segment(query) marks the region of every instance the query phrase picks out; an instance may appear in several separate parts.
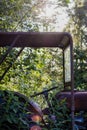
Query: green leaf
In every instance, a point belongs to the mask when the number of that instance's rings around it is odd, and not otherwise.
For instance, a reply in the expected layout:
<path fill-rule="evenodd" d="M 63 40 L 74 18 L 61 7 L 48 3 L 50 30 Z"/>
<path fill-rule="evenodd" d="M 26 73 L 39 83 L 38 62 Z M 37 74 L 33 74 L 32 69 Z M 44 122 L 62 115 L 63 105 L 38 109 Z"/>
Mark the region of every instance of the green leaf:
<path fill-rule="evenodd" d="M 12 123 L 12 121 L 10 117 L 10 116 L 7 115 L 7 121 L 10 123 Z"/>
<path fill-rule="evenodd" d="M 70 2 L 70 0 L 66 0 L 66 3 L 69 4 Z"/>

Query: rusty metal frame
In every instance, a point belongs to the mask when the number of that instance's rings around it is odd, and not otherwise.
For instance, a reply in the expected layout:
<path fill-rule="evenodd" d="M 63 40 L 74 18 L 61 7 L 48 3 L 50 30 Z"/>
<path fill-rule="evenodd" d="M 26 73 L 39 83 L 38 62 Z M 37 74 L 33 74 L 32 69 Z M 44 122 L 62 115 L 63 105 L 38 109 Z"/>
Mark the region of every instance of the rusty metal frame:
<path fill-rule="evenodd" d="M 72 130 L 74 130 L 74 123 L 75 125 L 74 118 L 75 105 L 74 100 L 74 69 L 73 65 L 74 67 L 73 62 L 74 58 L 73 53 L 73 41 L 71 37 L 70 41 L 71 45 L 70 43 L 70 56 L 71 60 L 70 58 L 71 64 L 70 63 L 71 67 L 71 82 L 65 82 L 65 63 L 64 65 L 65 61 L 64 54 L 64 48 L 62 53 L 63 57 L 63 73 L 64 87 L 65 91 L 67 91 L 67 87 L 70 86 L 71 86 L 71 96 L 72 94 L 71 98 L 71 102 L 72 106 L 71 109 L 72 123 Z"/>
<path fill-rule="evenodd" d="M 10 47 L 3 58 L 0 63 L 2 63 L 8 54 L 10 50 L 14 47 L 22 47 L 22 50 L 20 50 L 19 54 L 15 57 L 17 58 L 22 51 L 25 46 L 26 47 L 38 47 L 36 48 L 41 47 L 58 47 L 64 51 L 67 46 L 70 44 L 70 49 L 71 65 L 71 94 L 72 100 L 71 98 L 72 106 L 71 110 L 72 114 L 72 130 L 74 130 L 74 77 L 73 60 L 73 43 L 72 38 L 70 34 L 65 32 L 53 32 L 55 33 L 51 32 L 0 32 L 0 47 L 3 47 L 10 46 Z M 1 80 L 12 65 L 12 64 L 7 68 L 6 72 L 3 73 Z M 64 59 L 64 52 L 63 53 L 63 61 Z M 64 67 L 64 60 L 63 62 L 63 69 Z M 63 73 L 64 75 L 64 72 Z"/>
<path fill-rule="evenodd" d="M 73 42 L 71 37 L 70 41 L 71 45 L 70 46 L 70 50 L 71 64 L 71 87 L 72 85 L 71 89 L 71 93 L 72 97 L 71 96 L 72 106 L 71 110 L 72 114 L 72 130 L 74 130 L 74 123 L 75 125 L 74 118 L 74 113 L 75 109 L 74 96 L 74 67 L 73 60 L 74 62 L 74 58 L 73 54 L 74 56 L 73 51 Z"/>

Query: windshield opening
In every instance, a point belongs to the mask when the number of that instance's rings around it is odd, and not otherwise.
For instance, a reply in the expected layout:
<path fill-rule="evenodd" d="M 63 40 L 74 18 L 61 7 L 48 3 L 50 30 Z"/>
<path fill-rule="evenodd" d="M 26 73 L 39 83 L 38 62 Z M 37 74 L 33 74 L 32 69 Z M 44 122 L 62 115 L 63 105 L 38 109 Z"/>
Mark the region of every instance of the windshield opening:
<path fill-rule="evenodd" d="M 65 49 L 64 54 L 64 60 L 65 64 L 64 62 L 65 74 L 65 83 L 70 82 L 71 82 L 71 65 L 70 52 L 70 45 L 69 47 Z"/>

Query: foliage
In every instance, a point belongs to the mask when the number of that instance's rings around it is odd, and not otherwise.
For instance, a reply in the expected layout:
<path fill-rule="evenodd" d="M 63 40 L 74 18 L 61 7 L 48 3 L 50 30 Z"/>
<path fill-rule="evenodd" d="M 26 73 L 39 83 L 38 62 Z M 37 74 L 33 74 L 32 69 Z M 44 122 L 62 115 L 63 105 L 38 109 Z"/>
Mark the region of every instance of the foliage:
<path fill-rule="evenodd" d="M 75 54 L 74 58 L 75 56 L 74 65 L 74 71 L 75 83 L 75 87 L 78 89 L 84 89 L 82 90 L 87 89 L 87 65 L 86 61 L 87 57 L 87 49 L 86 51 L 85 47 L 83 51 L 80 47 L 76 46 L 78 47 L 74 48 L 74 56 Z"/>
<path fill-rule="evenodd" d="M 87 55 L 86 57 L 87 53 L 86 54 L 87 50 L 87 40 L 86 36 L 87 26 L 87 18 L 86 14 L 87 2 L 85 1 L 81 1 L 77 0 L 73 2 L 73 5 L 72 5 L 72 3 L 71 2 L 72 7 L 71 5 L 69 8 L 66 9 L 69 11 L 67 11 L 69 15 L 69 22 L 65 30 L 71 33 L 72 37 L 73 37 L 74 49 L 74 72 L 75 84 L 75 88 L 80 90 L 83 89 L 87 90 L 87 79 L 86 81 L 87 77 Z"/>
<path fill-rule="evenodd" d="M 16 61 L 13 65 L 13 66 L 4 77 L 1 83 L 1 90 L 2 88 L 5 89 L 7 85 L 7 88 L 10 90 L 14 90 L 19 91 L 29 96 L 35 92 L 35 91 L 37 92 L 42 91 L 44 87 L 49 88 L 47 87 L 56 86 L 54 85 L 58 86 L 62 78 L 62 61 L 61 59 L 62 57 L 59 50 L 57 49 L 51 49 L 53 48 L 45 49 L 47 48 L 41 49 L 37 49 L 25 48 L 25 49 L 21 55 Z M 18 50 L 12 50 L 11 54 L 9 54 L 9 55 L 3 63 L 1 67 L 2 70 L 0 75 L 2 75 L 5 69 L 7 68 L 8 64 L 8 63 L 13 62 L 13 55 L 15 58 L 15 54 L 16 54 Z M 60 87 L 59 85 L 59 89 L 62 89 L 61 85 Z M 56 52 L 56 56 L 55 54 Z"/>
<path fill-rule="evenodd" d="M 69 2 L 69 0 L 54 0 L 56 1 L 48 0 L 40 0 L 42 1 L 36 0 L 11 0 L 7 1 L 5 0 L 1 0 L 0 3 L 0 31 L 41 31 L 39 30 L 46 31 L 53 31 L 55 27 L 55 23 L 58 23 L 58 14 L 60 14 L 59 7 L 61 7 L 66 6 Z M 54 4 L 54 8 L 53 15 L 49 16 L 46 16 L 46 7 L 51 8 L 52 6 L 52 9 Z"/>
<path fill-rule="evenodd" d="M 3 130 L 7 130 L 5 129 L 10 130 L 14 130 L 12 129 L 21 130 L 28 130 L 29 128 L 29 121 L 26 115 L 27 115 L 29 111 L 28 112 L 27 106 L 27 102 L 20 101 L 19 97 L 16 95 L 14 95 L 14 93 L 10 91 L 0 91 L 0 129 Z"/>
<path fill-rule="evenodd" d="M 39 0 L 39 2 L 36 0 L 35 2 L 31 0 L 11 0 L 7 1 L 5 0 L 1 0 L 0 3 L 0 31 L 33 31 L 31 30 L 36 31 L 34 30 L 38 31 L 37 23 L 33 21 L 36 19 L 36 18 L 38 14 L 38 9 L 40 12 L 41 6 L 43 6 Z"/>
<path fill-rule="evenodd" d="M 51 107 L 48 109 L 50 110 L 49 113 L 51 113 L 47 116 L 47 120 L 48 124 L 50 130 L 70 130 L 71 128 L 71 122 L 70 111 L 67 107 L 66 100 L 65 99 L 59 100 L 57 100 L 51 93 L 50 98 Z"/>
<path fill-rule="evenodd" d="M 5 1 L 7 0 L 1 0 L 0 3 L 0 30 L 3 31 L 8 31 L 13 30 L 14 27 L 16 23 L 19 19 L 18 17 L 19 13 L 19 10 L 22 6 L 22 2 L 19 0 L 20 1 L 15 0 L 17 1 L 13 0 Z"/>

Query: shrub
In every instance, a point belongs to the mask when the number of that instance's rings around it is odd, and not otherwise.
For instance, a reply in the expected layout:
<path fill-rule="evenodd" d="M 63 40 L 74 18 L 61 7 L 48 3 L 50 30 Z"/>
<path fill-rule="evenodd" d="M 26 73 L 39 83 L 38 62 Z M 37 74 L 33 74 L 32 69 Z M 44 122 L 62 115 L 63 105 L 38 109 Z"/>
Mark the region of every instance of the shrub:
<path fill-rule="evenodd" d="M 50 111 L 49 110 L 50 114 L 48 115 L 46 120 L 47 120 L 49 127 L 50 130 L 70 130 L 71 128 L 71 123 L 70 110 L 67 108 L 66 101 L 65 99 L 61 100 L 56 99 L 51 96 L 53 95 L 50 95 L 50 99 L 51 107 L 50 109 L 49 107 Z"/>
<path fill-rule="evenodd" d="M 26 116 L 28 112 L 27 106 L 27 102 L 25 101 L 20 101 L 20 99 L 16 94 L 15 96 L 14 92 L 6 91 L 0 91 L 0 129 L 3 130 L 14 130 L 12 129 L 21 130 L 28 130 L 29 128 L 29 121 L 26 117 Z"/>

